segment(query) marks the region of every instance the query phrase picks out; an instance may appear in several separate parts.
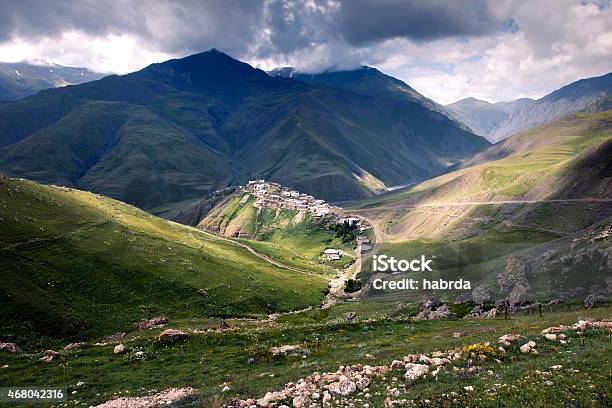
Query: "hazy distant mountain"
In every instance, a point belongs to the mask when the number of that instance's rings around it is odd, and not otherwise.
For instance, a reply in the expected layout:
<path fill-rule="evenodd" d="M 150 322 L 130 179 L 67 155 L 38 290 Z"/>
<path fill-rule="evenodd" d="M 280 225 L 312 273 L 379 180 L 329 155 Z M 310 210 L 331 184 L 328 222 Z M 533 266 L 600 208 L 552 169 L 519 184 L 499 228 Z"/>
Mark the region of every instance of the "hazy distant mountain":
<path fill-rule="evenodd" d="M 523 130 L 545 123 L 578 111 L 604 111 L 609 104 L 605 102 L 612 96 L 612 72 L 602 76 L 579 80 L 549 94 L 522 108 L 515 111 L 508 117 L 498 124 L 488 135 L 488 139 L 493 142 L 497 142 Z"/>
<path fill-rule="evenodd" d="M 355 93 L 337 87 L 272 76 L 215 50 L 168 61 L 125 76 L 111 76 L 81 85 L 44 91 L 25 99 L 0 106 L 0 171 L 46 183 L 64 184 L 102 193 L 156 212 L 175 208 L 222 187 L 244 183 L 251 178 L 260 176 L 330 200 L 343 200 L 369 196 L 389 186 L 421 180 L 440 173 L 449 165 L 465 159 L 490 145 L 485 139 L 475 135 L 414 97 L 394 100 Z"/>
<path fill-rule="evenodd" d="M 67 67 L 55 64 L 45 65 L 36 65 L 25 63 L 8 63 L 0 62 L 0 102 L 17 100 L 33 94 L 41 90 L 69 85 L 73 85 L 95 80 L 101 78 L 103 74 L 92 72 L 85 68 Z"/>
<path fill-rule="evenodd" d="M 612 73 L 603 76 L 585 79 L 574 82 L 537 100 L 523 98 L 508 102 L 491 103 L 473 98 L 466 98 L 445 106 L 446 110 L 458 120 L 465 124 L 476 133 L 485 137 L 490 141 L 495 143 L 523 130 L 545 123 L 578 111 L 587 111 L 596 112 L 610 109 L 612 94 Z"/>
<path fill-rule="evenodd" d="M 477 134 L 487 137 L 500 123 L 506 119 L 517 110 L 534 103 L 534 100 L 527 98 L 523 98 L 508 102 L 489 103 L 472 97 L 468 97 L 445 106 L 446 110 L 455 118 L 465 124 Z"/>

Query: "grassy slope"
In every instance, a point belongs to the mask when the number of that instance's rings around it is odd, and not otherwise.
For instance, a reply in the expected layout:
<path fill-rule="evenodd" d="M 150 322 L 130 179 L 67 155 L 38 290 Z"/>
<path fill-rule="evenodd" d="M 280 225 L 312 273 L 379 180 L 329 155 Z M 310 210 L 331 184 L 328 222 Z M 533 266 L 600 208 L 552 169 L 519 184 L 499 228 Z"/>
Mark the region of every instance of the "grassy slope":
<path fill-rule="evenodd" d="M 283 263 L 314 272 L 334 275 L 336 267 L 342 267 L 353 261 L 352 255 L 354 251 L 353 243 L 343 243 L 330 228 L 326 219 L 316 219 L 308 213 L 299 221 L 298 210 L 282 210 L 277 215 L 276 210 L 269 208 L 263 208 L 259 211 L 253 206 L 254 198 L 252 194 L 247 201 L 243 201 L 244 193 L 237 193 L 231 198 L 216 207 L 199 223 L 198 227 L 228 236 L 239 236 L 243 241 L 258 251 L 271 257 Z M 347 255 L 339 261 L 326 262 L 321 258 L 321 254 L 324 249 L 331 247 L 344 250 Z"/>
<path fill-rule="evenodd" d="M 411 187 L 354 203 L 352 207 L 362 209 L 375 217 L 382 219 L 388 233 L 398 239 L 468 237 L 499 224 L 499 220 L 512 219 L 520 224 L 529 224 L 543 229 L 571 231 L 587 226 L 605 212 L 601 205 L 569 204 L 564 205 L 548 204 L 526 208 L 520 205 L 492 205 L 456 207 L 441 206 L 430 208 L 425 207 L 410 209 L 401 205 L 436 204 L 504 200 L 526 200 L 593 197 L 598 198 L 608 197 L 610 179 L 608 174 L 610 141 L 612 137 L 612 110 L 603 113 L 577 114 L 512 137 L 478 155 L 462 169 L 446 174 Z"/>
<path fill-rule="evenodd" d="M 445 373 L 437 380 L 418 381 L 408 388 L 408 394 L 400 398 L 440 400 L 443 393 L 458 392 L 457 406 L 476 405 L 491 397 L 486 391 L 494 383 L 507 384 L 508 388 L 492 395 L 501 395 L 508 406 L 561 406 L 566 398 L 597 399 L 597 392 L 602 389 L 610 395 L 609 373 L 605 369 L 611 350 L 608 336 L 601 332 L 585 334 L 582 342 L 576 337 L 559 353 L 554 349 L 559 343 L 546 342 L 536 335 L 544 328 L 558 323 L 571 324 L 584 317 L 601 318 L 610 317 L 611 308 L 567 311 L 564 306 L 541 319 L 536 316 L 519 316 L 512 319 L 429 321 L 415 322 L 406 317 L 414 312 L 405 304 L 369 301 L 362 303 L 341 304 L 329 309 L 311 311 L 284 317 L 275 325 L 263 322 L 236 322 L 242 329 L 238 331 L 193 335 L 185 342 L 164 347 L 153 339 L 159 330 L 142 333 L 138 339 L 124 341 L 127 347 L 126 355 L 112 355 L 113 343 L 102 347 L 88 346 L 83 349 L 64 353 L 67 363 L 37 364 L 38 353 L 20 355 L 0 354 L 0 363 L 9 365 L 0 372 L 0 381 L 7 385 L 34 385 L 73 386 L 81 380 L 86 384 L 68 398 L 71 406 L 76 400 L 90 405 L 110 399 L 113 395 L 124 396 L 142 395 L 151 391 L 172 387 L 194 386 L 201 393 L 192 406 L 220 407 L 223 400 L 232 396 L 257 397 L 316 371 L 336 371 L 338 366 L 358 363 L 372 365 L 385 364 L 410 353 L 444 350 L 484 341 L 496 342 L 498 337 L 506 333 L 521 333 L 537 341 L 540 357 L 526 356 L 514 351 L 501 365 L 486 361 L 480 374 L 463 377 Z M 297 357 L 271 358 L 267 352 L 270 346 L 301 344 L 312 352 L 305 358 Z M 385 385 L 373 383 L 371 407 L 383 406 Z M 534 376 L 534 370 L 550 371 L 551 365 L 562 365 L 564 370 L 548 378 Z M 182 328 L 207 327 L 215 322 L 175 322 L 172 327 Z M 349 311 L 357 311 L 358 321 L 347 324 L 342 316 Z M 229 383 L 231 391 L 223 395 L 219 384 Z M 463 386 L 472 385 L 476 392 L 464 393 Z M 133 357 L 136 351 L 144 351 L 144 357 L 140 359 Z M 543 380 L 552 380 L 553 384 L 544 387 Z M 462 333 L 460 339 L 453 336 L 454 332 Z M 489 369 L 493 371 L 493 377 L 486 374 Z M 450 406 L 440 402 L 437 406 Z M 578 374 L 568 371 L 578 369 Z"/>
<path fill-rule="evenodd" d="M 328 285 L 325 279 L 276 268 L 236 246 L 212 237 L 198 230 L 163 220 L 117 201 L 89 193 L 3 178 L 0 182 L 0 311 L 4 337 L 18 336 L 33 329 L 44 334 L 69 335 L 86 325 L 87 329 L 82 335 L 99 335 L 129 329 L 136 320 L 165 313 L 171 318 L 201 316 L 244 316 L 299 308 L 319 304 Z M 198 289 L 207 289 L 208 297 L 200 296 Z"/>

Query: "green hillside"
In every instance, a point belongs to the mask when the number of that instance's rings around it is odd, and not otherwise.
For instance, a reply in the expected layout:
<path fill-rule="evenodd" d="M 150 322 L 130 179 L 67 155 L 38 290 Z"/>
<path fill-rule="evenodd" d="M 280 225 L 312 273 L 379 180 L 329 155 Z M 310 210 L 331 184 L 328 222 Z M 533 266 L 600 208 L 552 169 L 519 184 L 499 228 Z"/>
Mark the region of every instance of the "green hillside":
<path fill-rule="evenodd" d="M 97 81 L 45 91 L 25 99 L 0 106 L 0 170 L 9 175 L 73 187 L 103 194 L 156 213 L 164 213 L 187 206 L 210 192 L 260 176 L 329 200 L 344 200 L 368 197 L 390 186 L 426 179 L 486 148 L 490 144 L 434 109 L 422 98 L 404 100 L 355 93 L 338 86 L 271 77 L 265 73 L 215 50 L 152 65 L 140 71 L 122 76 L 112 75 Z"/>
<path fill-rule="evenodd" d="M 34 332 L 55 336 L 82 337 L 114 333 L 118 330 L 130 330 L 138 320 L 162 314 L 174 318 L 217 316 L 250 316 L 297 309 L 321 303 L 327 287 L 327 280 L 321 277 L 278 268 L 232 243 L 221 240 L 196 229 L 160 219 L 128 205 L 99 195 L 58 187 L 44 186 L 29 181 L 1 178 L 0 185 L 0 318 L 6 338 Z"/>
<path fill-rule="evenodd" d="M 453 239 L 478 235 L 489 228 L 497 226 L 503 221 L 513 224 L 566 233 L 584 228 L 610 215 L 609 202 L 597 200 L 611 198 L 612 184 L 610 162 L 612 147 L 612 111 L 598 113 L 584 113 L 576 114 L 519 134 L 491 147 L 464 164 L 460 169 L 416 185 L 355 203 L 353 207 L 380 219 L 389 235 L 401 240 L 414 238 Z"/>
<path fill-rule="evenodd" d="M 462 278 L 475 283 L 470 290 L 456 291 L 444 294 L 449 298 L 472 296 L 477 302 L 509 297 L 511 302 L 544 301 L 561 298 L 582 298 L 588 294 L 610 295 L 608 282 L 611 270 L 609 252 L 612 222 L 612 111 L 598 113 L 579 113 L 519 134 L 491 147 L 465 163 L 457 170 L 416 185 L 353 204 L 352 211 L 370 220 L 377 228 L 384 243 L 379 252 L 401 259 L 411 259 L 425 253 L 438 259 L 436 270 L 426 278 L 451 280 Z M 368 290 L 370 294 L 404 298 L 413 295 L 414 301 L 422 292 L 377 292 Z M 367 266 L 359 276 L 364 286 L 372 274 Z"/>
<path fill-rule="evenodd" d="M 310 213 L 287 209 L 277 210 L 268 207 L 256 208 L 252 205 L 256 198 L 241 191 L 237 191 L 214 208 L 199 221 L 196 227 L 229 237 L 237 237 L 258 251 L 282 263 L 325 275 L 334 275 L 337 268 L 342 268 L 354 261 L 354 237 L 345 238 L 333 228 L 338 224 L 330 217 L 313 217 Z M 336 261 L 326 261 L 320 256 L 325 248 L 335 248 L 344 251 L 343 259 Z"/>

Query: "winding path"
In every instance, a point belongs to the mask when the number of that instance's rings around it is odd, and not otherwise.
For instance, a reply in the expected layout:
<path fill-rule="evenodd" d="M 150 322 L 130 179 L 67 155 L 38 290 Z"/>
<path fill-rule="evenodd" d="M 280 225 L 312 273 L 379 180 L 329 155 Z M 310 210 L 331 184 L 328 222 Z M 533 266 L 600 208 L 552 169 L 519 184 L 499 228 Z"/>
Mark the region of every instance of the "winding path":
<path fill-rule="evenodd" d="M 298 268 L 288 265 L 282 263 L 268 256 L 257 251 L 248 245 L 244 243 L 237 241 L 233 239 L 214 234 L 210 232 L 196 228 L 196 230 L 209 236 L 216 239 L 230 243 L 245 249 L 253 255 L 277 267 L 284 269 L 290 270 L 296 272 L 305 274 L 327 280 L 324 276 L 314 273 Z"/>
<path fill-rule="evenodd" d="M 612 198 L 579 198 L 575 199 L 553 199 L 531 200 L 495 200 L 489 201 L 467 202 L 434 203 L 414 204 L 391 204 L 351 210 L 351 212 L 359 213 L 360 212 L 384 209 L 411 208 L 442 207 L 453 207 L 470 206 L 491 205 L 514 204 L 528 204 L 551 203 L 581 203 L 585 202 L 602 203 L 608 203 L 612 202 Z"/>

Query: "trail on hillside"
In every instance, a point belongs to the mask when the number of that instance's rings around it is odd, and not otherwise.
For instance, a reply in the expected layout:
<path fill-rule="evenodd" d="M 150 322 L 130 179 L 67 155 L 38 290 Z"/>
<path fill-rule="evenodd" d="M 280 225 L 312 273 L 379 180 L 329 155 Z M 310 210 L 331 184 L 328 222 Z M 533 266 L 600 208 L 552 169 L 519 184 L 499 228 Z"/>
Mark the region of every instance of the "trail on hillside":
<path fill-rule="evenodd" d="M 605 203 L 612 202 L 612 198 L 577 198 L 575 199 L 554 199 L 532 200 L 495 200 L 489 201 L 467 202 L 432 203 L 416 204 L 391 204 L 351 210 L 351 212 L 357 213 L 367 211 L 383 209 L 414 208 L 439 207 L 455 207 L 468 206 L 491 205 L 514 204 L 528 204 L 551 203 L 577 203 L 584 202 Z"/>
<path fill-rule="evenodd" d="M 214 234 L 204 230 L 196 229 L 200 232 L 212 237 L 241 247 L 246 250 L 252 254 L 269 263 L 280 268 L 317 277 L 322 279 L 326 279 L 324 276 L 301 269 L 288 265 L 282 263 L 268 256 L 257 251 L 248 245 L 244 243 L 229 238 Z"/>

